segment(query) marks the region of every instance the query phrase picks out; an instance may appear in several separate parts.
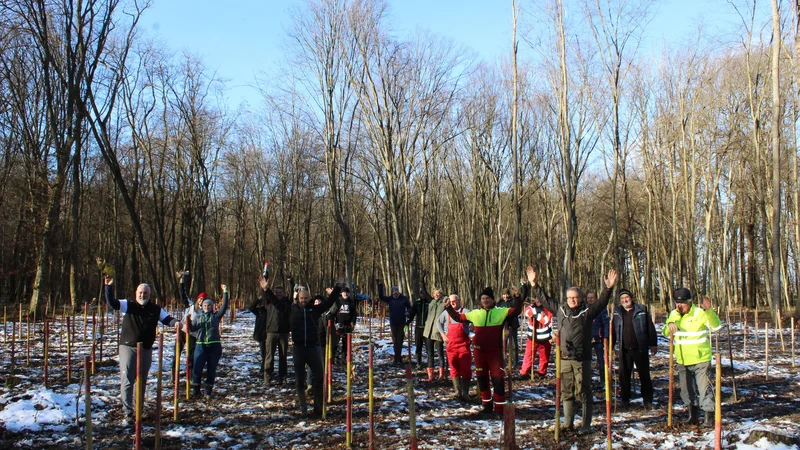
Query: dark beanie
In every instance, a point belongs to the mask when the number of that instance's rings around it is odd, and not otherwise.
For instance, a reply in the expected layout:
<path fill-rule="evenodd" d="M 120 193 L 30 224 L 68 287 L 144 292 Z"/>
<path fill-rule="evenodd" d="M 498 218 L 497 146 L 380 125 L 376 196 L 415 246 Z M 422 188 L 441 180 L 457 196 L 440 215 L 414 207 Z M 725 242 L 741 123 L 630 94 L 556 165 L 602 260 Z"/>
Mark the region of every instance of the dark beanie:
<path fill-rule="evenodd" d="M 625 289 L 621 289 L 618 294 L 618 297 L 620 297 L 624 294 L 630 295 L 631 299 L 634 299 L 634 296 L 629 290 Z"/>
<path fill-rule="evenodd" d="M 691 291 L 687 288 L 680 288 L 675 290 L 673 294 L 673 298 L 676 303 L 689 303 L 692 298 Z"/>
<path fill-rule="evenodd" d="M 493 299 L 495 298 L 494 295 L 494 293 L 492 287 L 485 287 L 481 293 L 481 296 L 485 295 Z"/>
<path fill-rule="evenodd" d="M 350 289 L 346 286 L 342 288 L 340 292 L 344 293 L 345 292 L 350 293 Z"/>

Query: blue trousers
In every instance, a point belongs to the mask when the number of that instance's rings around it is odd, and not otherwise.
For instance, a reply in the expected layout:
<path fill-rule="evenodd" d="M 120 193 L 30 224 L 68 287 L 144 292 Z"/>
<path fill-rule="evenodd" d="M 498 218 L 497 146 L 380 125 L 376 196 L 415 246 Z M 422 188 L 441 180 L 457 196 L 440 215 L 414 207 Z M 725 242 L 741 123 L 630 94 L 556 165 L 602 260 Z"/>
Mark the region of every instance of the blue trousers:
<path fill-rule="evenodd" d="M 213 386 L 215 381 L 217 368 L 222 352 L 222 348 L 221 343 L 204 344 L 198 343 L 197 342 L 194 353 L 193 376 L 193 383 L 198 386 L 201 381 L 202 372 L 207 363 L 208 364 L 206 382 L 207 386 Z"/>

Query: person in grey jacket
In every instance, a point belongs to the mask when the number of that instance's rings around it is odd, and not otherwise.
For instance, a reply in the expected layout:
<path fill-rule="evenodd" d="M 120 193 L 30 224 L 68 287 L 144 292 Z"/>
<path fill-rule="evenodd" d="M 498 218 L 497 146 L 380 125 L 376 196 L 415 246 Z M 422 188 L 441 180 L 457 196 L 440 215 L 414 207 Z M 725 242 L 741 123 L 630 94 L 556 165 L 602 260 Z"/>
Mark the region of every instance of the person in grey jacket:
<path fill-rule="evenodd" d="M 207 365 L 206 381 L 204 394 L 207 398 L 211 396 L 216 376 L 216 371 L 222 352 L 220 329 L 220 322 L 227 311 L 229 304 L 229 295 L 228 288 L 224 283 L 221 287 L 223 294 L 223 302 L 221 307 L 218 311 L 214 311 L 214 301 L 210 299 L 204 300 L 200 311 L 195 311 L 191 318 L 190 332 L 196 336 L 196 345 L 194 353 L 194 359 L 192 379 L 192 394 L 199 397 L 201 380 L 203 369 Z"/>
<path fill-rule="evenodd" d="M 449 297 L 443 295 L 443 292 L 439 289 L 435 289 L 433 295 L 433 297 L 428 306 L 428 313 L 425 322 L 423 334 L 425 340 L 426 352 L 428 356 L 427 367 L 428 382 L 434 381 L 434 347 L 439 358 L 438 381 L 445 379 L 445 370 L 446 364 L 444 350 L 444 343 L 440 333 L 436 325 L 436 320 L 442 313 L 449 302 Z M 427 291 L 422 294 L 428 296 Z"/>
<path fill-rule="evenodd" d="M 536 273 L 530 265 L 525 271 L 532 288 L 532 295 L 540 300 L 543 306 L 556 313 L 559 326 L 559 336 L 562 360 L 561 368 L 562 386 L 562 394 L 566 429 L 572 428 L 574 419 L 574 401 L 576 397 L 583 405 L 583 423 L 578 433 L 584 434 L 593 432 L 591 425 L 593 411 L 592 406 L 591 383 L 592 321 L 607 307 L 612 289 L 617 279 L 617 273 L 612 268 L 604 280 L 604 286 L 598 302 L 589 305 L 585 302 L 582 290 L 577 287 L 571 287 L 566 291 L 567 302 L 561 303 L 551 299 L 541 286 L 537 284 Z"/>

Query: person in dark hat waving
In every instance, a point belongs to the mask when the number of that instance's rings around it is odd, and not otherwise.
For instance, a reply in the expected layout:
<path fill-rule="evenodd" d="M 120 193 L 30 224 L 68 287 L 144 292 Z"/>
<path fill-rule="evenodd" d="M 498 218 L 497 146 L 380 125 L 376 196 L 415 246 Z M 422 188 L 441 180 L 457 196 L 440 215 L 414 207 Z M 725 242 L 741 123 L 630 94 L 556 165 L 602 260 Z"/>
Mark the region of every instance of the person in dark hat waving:
<path fill-rule="evenodd" d="M 645 409 L 651 409 L 653 400 L 653 388 L 650 373 L 649 354 L 655 355 L 657 348 L 657 335 L 652 319 L 646 306 L 634 302 L 634 295 L 626 289 L 620 289 L 619 294 L 620 305 L 615 308 L 614 315 L 614 329 L 612 345 L 619 345 L 617 352 L 620 371 L 620 380 L 622 407 L 627 410 L 630 402 L 632 370 L 635 364 L 641 384 L 641 392 Z"/>
<path fill-rule="evenodd" d="M 502 413 L 506 401 L 503 366 L 502 337 L 504 323 L 508 317 L 515 317 L 521 313 L 523 299 L 526 295 L 519 294 L 513 297 L 514 304 L 511 308 L 497 308 L 492 287 L 486 287 L 481 293 L 480 304 L 482 308 L 463 313 L 457 313 L 453 306 L 448 304 L 445 309 L 453 320 L 459 322 L 469 321 L 473 324 L 475 333 L 473 341 L 476 376 L 483 406 L 481 414 Z M 489 382 L 490 378 L 494 391 L 493 396 Z"/>

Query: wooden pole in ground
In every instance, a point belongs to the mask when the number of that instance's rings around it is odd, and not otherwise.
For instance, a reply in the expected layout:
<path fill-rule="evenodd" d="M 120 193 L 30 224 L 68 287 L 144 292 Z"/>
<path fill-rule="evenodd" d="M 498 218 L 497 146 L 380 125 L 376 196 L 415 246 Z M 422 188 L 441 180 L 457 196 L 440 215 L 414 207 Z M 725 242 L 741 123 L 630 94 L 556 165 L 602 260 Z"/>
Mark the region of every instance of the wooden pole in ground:
<path fill-rule="evenodd" d="M 159 333 L 158 350 L 157 381 L 156 403 L 155 410 L 154 448 L 158 450 L 161 446 L 161 421 L 162 399 L 162 391 L 163 361 L 163 333 Z"/>
<path fill-rule="evenodd" d="M 758 311 L 758 305 L 756 305 L 754 312 L 754 339 L 755 345 L 758 345 L 758 334 L 759 330 Z"/>
<path fill-rule="evenodd" d="M 369 415 L 369 430 L 368 443 L 370 450 L 374 450 L 374 381 L 373 358 L 373 344 L 370 337 L 368 358 L 368 393 Z M 371 337 L 371 328 L 370 330 L 370 335 Z"/>
<path fill-rule="evenodd" d="M 673 406 L 674 384 L 674 335 L 670 333 L 669 352 L 669 381 L 668 398 L 667 421 L 667 426 L 672 428 L 673 424 Z"/>
<path fill-rule="evenodd" d="M 353 370 L 352 361 L 352 334 L 347 332 L 346 337 L 347 354 L 346 359 L 347 374 L 346 411 L 346 447 L 351 449 L 352 443 L 352 374 Z"/>
<path fill-rule="evenodd" d="M 732 340 L 730 330 L 730 321 L 726 326 L 728 339 L 729 357 L 731 370 L 732 386 L 732 399 L 734 403 L 738 402 L 737 390 L 736 383 L 736 376 L 735 371 L 734 358 L 732 350 Z"/>
<path fill-rule="evenodd" d="M 506 359 L 507 363 L 506 372 L 507 384 L 506 402 L 503 409 L 503 446 L 504 450 L 515 450 L 518 448 L 516 442 L 516 435 L 515 422 L 516 418 L 515 411 L 515 407 L 513 399 L 513 385 L 512 380 L 513 376 L 512 363 L 513 365 L 512 355 L 513 345 L 507 345 Z"/>
<path fill-rule="evenodd" d="M 91 384 L 90 382 L 91 378 L 90 371 L 90 358 L 86 355 L 84 358 L 84 379 L 85 387 L 84 385 L 85 397 L 85 419 L 86 441 L 86 446 L 87 450 L 93 449 L 92 426 L 92 418 L 91 397 L 90 388 Z"/>
<path fill-rule="evenodd" d="M 91 347 L 91 351 L 92 375 L 95 375 L 96 361 L 97 336 L 96 317 L 96 310 L 92 310 L 92 324 Z"/>
<path fill-rule="evenodd" d="M 12 319 L 12 329 L 11 352 L 11 360 L 10 375 L 9 379 L 10 383 L 7 383 L 9 390 L 15 382 L 14 377 L 15 379 L 15 353 L 16 347 L 15 349 L 16 337 L 16 325 L 13 321 L 13 316 Z"/>
<path fill-rule="evenodd" d="M 26 367 L 30 367 L 30 343 L 31 327 L 31 323 L 30 316 L 29 314 L 26 318 Z"/>
<path fill-rule="evenodd" d="M 67 338 L 67 385 L 71 384 L 71 377 L 72 373 L 71 366 L 72 353 L 71 330 L 71 316 L 66 316 Z"/>
<path fill-rule="evenodd" d="M 139 342 L 137 343 L 136 364 L 136 376 L 135 395 L 136 399 L 135 404 L 135 449 L 140 450 L 142 446 L 142 414 L 143 408 L 144 380 L 142 377 L 143 363 L 143 344 Z"/>
<path fill-rule="evenodd" d="M 561 358 L 560 339 L 560 335 L 556 335 L 556 360 L 555 358 L 556 366 L 556 387 L 555 410 L 555 425 L 554 434 L 555 442 L 558 443 L 560 436 L 561 393 Z"/>
<path fill-rule="evenodd" d="M 176 328 L 176 336 L 175 349 L 174 366 L 173 375 L 174 387 L 173 410 L 173 421 L 176 422 L 178 414 L 178 404 L 180 381 L 179 377 L 180 373 L 179 367 L 180 367 L 179 361 L 181 356 L 179 344 L 181 330 L 178 328 Z"/>
<path fill-rule="evenodd" d="M 330 388 L 329 384 L 330 368 L 329 366 L 330 328 L 329 325 L 326 329 L 324 352 L 323 377 L 323 391 L 322 414 L 322 418 L 324 421 L 327 417 L 327 406 L 330 401 L 329 396 Z"/>
<path fill-rule="evenodd" d="M 407 387 L 410 433 L 410 444 L 412 450 L 417 450 L 417 433 L 416 428 L 415 405 L 415 400 L 413 384 L 413 376 L 410 362 L 406 366 L 406 375 Z"/>
<path fill-rule="evenodd" d="M 769 329 L 769 322 L 765 323 L 765 334 L 764 338 L 765 348 L 765 379 L 768 379 L 769 363 L 769 337 L 768 333 Z"/>
<path fill-rule="evenodd" d="M 611 406 L 611 385 L 610 381 L 611 373 L 611 350 L 609 344 L 609 338 L 603 339 L 605 356 L 604 372 L 605 374 L 605 389 L 606 411 L 606 416 L 607 434 L 606 438 L 607 442 L 607 448 L 611 450 L 612 446 L 612 419 L 611 415 L 612 411 Z"/>
<path fill-rule="evenodd" d="M 791 317 L 791 348 L 792 368 L 796 367 L 795 356 L 795 322 L 794 317 Z"/>
<path fill-rule="evenodd" d="M 722 435 L 721 394 L 721 359 L 719 351 L 718 349 L 716 352 L 716 370 L 715 413 L 715 450 L 721 450 Z"/>
<path fill-rule="evenodd" d="M 43 375 L 44 377 L 44 384 L 46 388 L 49 386 L 48 374 L 49 364 L 48 366 L 49 348 L 49 324 L 47 316 L 45 314 L 43 336 L 44 340 L 43 347 L 44 369 Z"/>
<path fill-rule="evenodd" d="M 87 302 L 84 302 L 84 306 L 83 313 L 84 317 L 83 318 L 84 323 L 83 330 L 83 341 L 85 342 L 87 338 L 88 313 L 88 311 Z"/>
<path fill-rule="evenodd" d="M 327 377 L 328 377 L 326 381 L 327 385 L 327 402 L 330 403 L 332 402 L 332 360 L 333 358 L 332 349 L 333 342 L 332 338 L 333 326 L 333 321 L 329 319 L 328 323 L 327 334 L 328 334 L 327 338 L 328 344 L 326 349 L 328 369 Z"/>
<path fill-rule="evenodd" d="M 186 400 L 190 400 L 190 393 L 191 389 L 190 380 L 191 376 L 190 363 L 190 328 L 191 318 L 187 318 L 185 325 L 185 344 L 185 353 L 186 381 Z"/>
<path fill-rule="evenodd" d="M 99 337 L 99 360 L 101 367 L 103 360 L 103 343 L 105 335 L 105 328 L 107 311 L 105 308 L 103 303 L 99 303 L 98 308 L 100 312 Z"/>
<path fill-rule="evenodd" d="M 743 324 L 743 347 L 742 351 L 743 355 L 747 355 L 747 344 L 748 330 L 747 315 L 742 313 L 743 317 L 744 317 Z"/>
<path fill-rule="evenodd" d="M 776 330 L 779 335 L 781 343 L 781 351 L 784 352 L 786 351 L 784 338 L 783 333 L 782 319 L 780 306 L 777 309 L 777 326 Z"/>
<path fill-rule="evenodd" d="M 7 307 L 8 306 L 4 305 L 4 317 L 3 328 L 4 326 L 3 333 L 3 340 L 8 343 L 7 328 Z"/>

